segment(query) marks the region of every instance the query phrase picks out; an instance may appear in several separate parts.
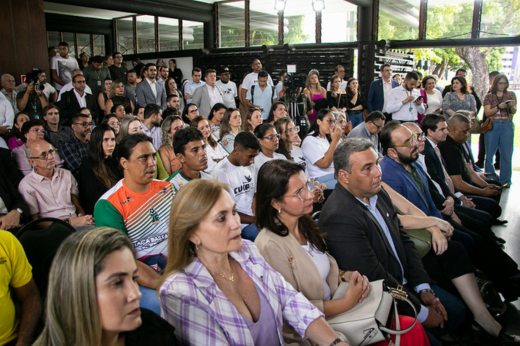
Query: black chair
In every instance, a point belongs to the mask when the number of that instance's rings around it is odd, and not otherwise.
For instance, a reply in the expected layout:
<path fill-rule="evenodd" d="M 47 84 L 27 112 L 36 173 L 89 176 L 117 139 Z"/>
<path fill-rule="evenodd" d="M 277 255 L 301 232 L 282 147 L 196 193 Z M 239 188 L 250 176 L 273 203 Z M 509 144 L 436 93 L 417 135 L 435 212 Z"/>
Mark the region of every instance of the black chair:
<path fill-rule="evenodd" d="M 61 220 L 53 218 L 42 218 L 31 222 L 22 227 L 16 235 L 20 241 L 24 249 L 29 262 L 33 268 L 33 277 L 37 286 L 43 301 L 46 295 L 48 282 L 48 277 L 54 256 L 62 242 L 71 234 L 76 231 L 71 225 Z M 52 223 L 46 227 L 41 224 Z"/>

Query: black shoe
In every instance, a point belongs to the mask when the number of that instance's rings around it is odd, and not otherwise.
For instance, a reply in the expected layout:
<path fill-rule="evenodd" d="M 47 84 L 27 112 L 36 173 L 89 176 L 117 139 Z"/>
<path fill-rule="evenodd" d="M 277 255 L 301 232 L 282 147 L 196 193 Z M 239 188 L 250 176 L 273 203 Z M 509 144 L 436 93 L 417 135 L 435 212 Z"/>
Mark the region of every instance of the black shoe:
<path fill-rule="evenodd" d="M 494 225 L 503 225 L 508 223 L 508 220 L 495 219 L 492 223 Z"/>
<path fill-rule="evenodd" d="M 479 325 L 476 321 L 472 321 L 472 325 L 479 333 L 481 335 L 489 339 L 493 339 L 500 342 L 500 344 L 516 344 L 515 339 L 519 338 L 520 340 L 520 337 L 508 333 L 503 330 L 503 327 L 500 331 L 498 336 L 494 336 L 485 331 L 483 327 Z"/>

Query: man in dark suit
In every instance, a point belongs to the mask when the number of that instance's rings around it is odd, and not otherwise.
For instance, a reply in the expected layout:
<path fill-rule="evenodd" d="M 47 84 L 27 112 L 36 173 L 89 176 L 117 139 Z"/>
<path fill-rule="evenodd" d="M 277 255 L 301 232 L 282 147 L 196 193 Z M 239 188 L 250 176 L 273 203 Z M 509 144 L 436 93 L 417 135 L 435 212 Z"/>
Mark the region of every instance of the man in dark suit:
<path fill-rule="evenodd" d="M 156 65 L 152 63 L 148 63 L 145 67 L 144 74 L 145 78 L 137 85 L 135 90 L 139 106 L 146 107 L 147 104 L 156 104 L 161 107 L 163 111 L 167 108 L 166 98 L 166 94 L 164 84 L 157 83 L 156 79 L 157 73 L 157 69 Z"/>
<path fill-rule="evenodd" d="M 320 231 L 326 234 L 325 239 L 330 253 L 337 261 L 340 268 L 344 270 L 357 270 L 372 281 L 382 279 L 391 287 L 403 286 L 418 312 L 418 319 L 429 332 L 436 336 L 446 334 L 458 327 L 464 319 L 465 308 L 459 300 L 438 286 L 434 285 L 417 253 L 413 244 L 400 223 L 391 200 L 387 193 L 381 187 L 381 171 L 378 165 L 379 158 L 370 141 L 359 138 L 348 138 L 334 152 L 334 163 L 335 173 L 338 183 L 322 209 L 319 223 Z M 429 335 L 434 344 L 440 344 Z"/>
<path fill-rule="evenodd" d="M 60 116 L 60 124 L 70 126 L 72 117 L 76 114 L 80 112 L 82 108 L 87 108 L 89 109 L 93 119 L 98 119 L 98 109 L 97 102 L 94 96 L 85 92 L 86 86 L 86 81 L 83 75 L 79 74 L 73 77 L 72 80 L 73 89 L 62 94 L 60 100 L 57 105 L 58 105 Z"/>
<path fill-rule="evenodd" d="M 14 230 L 27 221 L 30 214 L 29 209 L 23 198 L 17 189 L 15 184 L 9 179 L 9 176 L 3 165 L 0 169 L 0 229 L 5 230 Z"/>
<path fill-rule="evenodd" d="M 381 68 L 381 78 L 376 80 L 371 83 L 367 100 L 367 106 L 369 113 L 370 113 L 376 110 L 381 111 L 385 114 L 386 120 L 387 122 L 392 120 L 392 114 L 386 111 L 386 102 L 390 93 L 391 89 L 398 87 L 399 83 L 391 78 L 392 74 L 392 70 L 390 64 L 383 64 Z"/>

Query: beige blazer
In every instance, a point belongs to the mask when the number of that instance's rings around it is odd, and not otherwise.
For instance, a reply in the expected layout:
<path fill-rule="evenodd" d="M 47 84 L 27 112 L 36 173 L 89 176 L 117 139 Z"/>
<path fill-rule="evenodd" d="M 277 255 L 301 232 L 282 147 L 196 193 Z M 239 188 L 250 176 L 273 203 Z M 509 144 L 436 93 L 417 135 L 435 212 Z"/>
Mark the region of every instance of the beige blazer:
<path fill-rule="evenodd" d="M 266 262 L 282 275 L 296 290 L 300 292 L 314 305 L 323 312 L 324 310 L 323 304 L 324 288 L 322 280 L 318 270 L 308 253 L 304 250 L 295 237 L 290 234 L 285 237 L 280 236 L 264 228 L 256 238 L 255 243 L 260 253 L 264 258 Z M 339 269 L 336 260 L 327 253 L 330 264 L 330 269 L 327 279 L 332 295 L 337 288 L 340 281 L 339 274 Z M 284 323 L 284 338 L 286 343 L 294 342 L 300 345 L 315 345 L 309 340 L 304 340 L 289 326 Z"/>

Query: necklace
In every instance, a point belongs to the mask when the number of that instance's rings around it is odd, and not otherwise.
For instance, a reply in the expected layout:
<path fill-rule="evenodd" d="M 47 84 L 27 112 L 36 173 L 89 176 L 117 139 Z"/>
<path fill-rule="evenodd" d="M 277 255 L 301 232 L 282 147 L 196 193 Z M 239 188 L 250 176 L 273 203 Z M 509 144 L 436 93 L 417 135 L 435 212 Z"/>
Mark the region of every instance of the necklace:
<path fill-rule="evenodd" d="M 218 275 L 225 279 L 229 281 L 234 282 L 234 276 L 233 271 L 231 267 L 231 265 L 229 265 L 229 270 L 231 274 L 229 277 L 225 276 L 223 273 L 217 272 L 211 272 L 211 273 L 213 276 Z"/>

